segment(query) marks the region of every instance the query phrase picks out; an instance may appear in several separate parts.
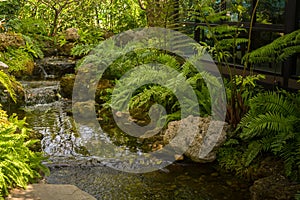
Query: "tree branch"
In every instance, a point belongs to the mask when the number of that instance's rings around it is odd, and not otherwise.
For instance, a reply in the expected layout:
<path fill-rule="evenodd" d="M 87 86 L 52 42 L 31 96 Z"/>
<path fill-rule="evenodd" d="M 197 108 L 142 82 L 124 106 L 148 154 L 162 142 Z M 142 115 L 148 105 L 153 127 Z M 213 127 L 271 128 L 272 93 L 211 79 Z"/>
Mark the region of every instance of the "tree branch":
<path fill-rule="evenodd" d="M 138 0 L 139 5 L 142 10 L 146 10 L 145 6 L 143 5 L 142 0 Z"/>

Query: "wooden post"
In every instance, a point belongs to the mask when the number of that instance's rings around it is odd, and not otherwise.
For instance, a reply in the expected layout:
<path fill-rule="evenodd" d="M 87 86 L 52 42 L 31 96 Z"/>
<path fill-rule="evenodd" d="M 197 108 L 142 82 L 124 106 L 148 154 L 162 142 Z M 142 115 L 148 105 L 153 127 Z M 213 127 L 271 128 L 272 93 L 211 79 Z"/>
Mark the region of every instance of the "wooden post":
<path fill-rule="evenodd" d="M 197 28 L 198 24 L 199 22 L 200 24 L 200 20 L 197 18 L 195 19 L 194 30 L 194 40 L 199 43 L 200 41 L 200 36 L 201 32 L 200 28 Z M 196 11 L 199 12 L 199 11 L 200 10 Z"/>
<path fill-rule="evenodd" d="M 285 34 L 287 34 L 293 32 L 295 29 L 296 31 L 296 20 L 297 4 L 297 0 L 288 0 L 287 2 L 286 0 L 285 15 Z M 283 81 L 283 87 L 287 89 L 290 76 L 291 76 L 292 68 L 296 66 L 296 59 L 295 57 L 291 57 L 293 58 L 289 58 L 286 62 L 284 62 L 282 71 Z M 299 7 L 299 2 L 298 5 Z"/>

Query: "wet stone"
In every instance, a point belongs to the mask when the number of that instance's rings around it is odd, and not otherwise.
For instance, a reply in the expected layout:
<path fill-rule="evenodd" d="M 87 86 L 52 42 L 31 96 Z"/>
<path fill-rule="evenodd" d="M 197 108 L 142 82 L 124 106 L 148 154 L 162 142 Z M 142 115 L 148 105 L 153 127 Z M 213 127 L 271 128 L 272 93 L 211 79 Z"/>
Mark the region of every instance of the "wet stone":
<path fill-rule="evenodd" d="M 237 191 L 226 183 L 226 178 L 221 175 L 214 177 L 209 175 L 214 172 L 209 165 L 172 163 L 154 157 L 145 159 L 140 156 L 144 153 L 138 148 L 133 148 L 123 145 L 113 144 L 116 139 L 88 123 L 83 126 L 75 126 L 74 119 L 65 112 L 69 102 L 66 102 L 62 99 L 58 99 L 50 103 L 42 103 L 25 106 L 24 111 L 27 118 L 27 122 L 32 129 L 43 135 L 42 144 L 42 149 L 49 159 L 45 164 L 50 168 L 51 174 L 44 179 L 47 184 L 66 184 L 73 185 L 93 196 L 97 199 L 123 200 L 132 199 L 196 199 L 200 200 L 211 199 L 230 199 L 234 196 L 236 200 L 241 200 L 249 196 L 249 192 L 245 191 Z M 51 87 L 53 82 L 43 82 L 38 82 L 26 83 L 31 88 L 37 89 Z M 153 172 L 145 173 L 140 173 L 142 167 L 153 167 Z M 159 143 L 150 142 L 156 144 L 156 148 L 159 147 Z M 134 173 L 125 173 L 126 170 Z M 163 168 L 166 164 L 168 167 Z M 174 154 L 172 158 L 174 161 Z"/>

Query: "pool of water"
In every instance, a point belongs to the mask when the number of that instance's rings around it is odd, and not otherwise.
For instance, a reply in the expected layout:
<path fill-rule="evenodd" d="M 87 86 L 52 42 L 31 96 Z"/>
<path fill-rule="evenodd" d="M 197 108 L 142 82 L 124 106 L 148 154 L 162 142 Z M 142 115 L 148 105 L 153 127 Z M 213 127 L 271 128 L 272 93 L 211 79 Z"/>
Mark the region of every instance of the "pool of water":
<path fill-rule="evenodd" d="M 115 200 L 124 199 L 204 199 L 234 199 L 238 200 L 249 199 L 249 184 L 231 174 L 217 171 L 215 163 L 209 164 L 200 164 L 184 161 L 173 163 L 166 167 L 149 173 L 127 173 L 113 168 L 121 169 L 124 163 L 112 158 L 124 158 L 125 152 L 133 151 L 124 145 L 111 147 L 110 145 L 114 139 L 104 132 L 99 131 L 95 133 L 95 128 L 87 125 L 83 127 L 76 126 L 73 119 L 68 113 L 70 109 L 70 103 L 62 100 L 57 101 L 56 93 L 57 89 L 57 82 L 49 82 L 46 84 L 26 83 L 27 93 L 31 98 L 27 106 L 24 107 L 22 114 L 27 117 L 27 122 L 33 130 L 40 133 L 43 137 L 41 144 L 42 149 L 49 158 L 45 163 L 49 168 L 51 172 L 45 179 L 47 183 L 66 184 L 72 184 L 77 186 L 98 199 L 110 199 Z M 40 94 L 47 96 L 47 101 L 43 101 Z M 133 153 L 140 154 L 139 149 L 135 149 Z M 39 100 L 34 104 L 34 97 Z M 37 85 L 34 87 L 29 85 Z"/>

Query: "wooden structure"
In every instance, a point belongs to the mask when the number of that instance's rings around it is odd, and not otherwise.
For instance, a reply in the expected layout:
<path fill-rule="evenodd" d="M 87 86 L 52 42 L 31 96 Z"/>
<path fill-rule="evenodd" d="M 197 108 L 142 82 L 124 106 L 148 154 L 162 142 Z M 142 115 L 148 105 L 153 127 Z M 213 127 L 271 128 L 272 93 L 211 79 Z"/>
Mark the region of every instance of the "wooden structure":
<path fill-rule="evenodd" d="M 252 34 L 255 39 L 259 43 L 261 39 L 261 35 L 272 35 L 274 33 L 282 34 L 286 34 L 294 31 L 300 28 L 300 0 L 281 0 L 281 2 L 284 6 L 282 12 L 281 20 L 278 24 L 278 22 L 270 24 L 265 23 L 261 23 L 257 21 L 257 12 L 254 16 L 253 30 Z M 296 89 L 300 89 L 300 84 L 296 82 L 300 76 L 300 56 L 296 55 L 285 62 L 280 64 L 276 66 L 272 63 L 265 63 L 263 68 L 261 65 L 254 68 L 254 72 L 261 73 L 266 75 L 266 81 L 268 84 L 279 85 L 284 88 Z M 199 42 L 200 40 L 204 38 L 204 31 L 195 27 L 202 26 L 206 26 L 206 24 L 197 21 L 193 22 L 184 22 L 188 26 L 194 26 L 194 39 Z M 251 6 L 251 12 L 248 14 L 252 13 L 257 1 L 258 0 L 251 0 Z M 250 25 L 250 21 L 242 22 L 243 27 L 249 29 Z M 221 4 L 226 8 L 226 0 L 220 0 L 224 3 Z M 270 43 L 276 38 L 270 38 L 269 41 L 264 41 Z M 253 49 L 261 47 L 254 44 L 252 48 Z M 234 25 L 238 22 L 225 22 Z M 245 53 L 242 47 L 241 54 Z M 217 24 L 211 24 L 212 27 Z M 244 67 L 240 66 L 242 68 Z"/>

